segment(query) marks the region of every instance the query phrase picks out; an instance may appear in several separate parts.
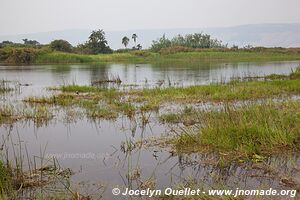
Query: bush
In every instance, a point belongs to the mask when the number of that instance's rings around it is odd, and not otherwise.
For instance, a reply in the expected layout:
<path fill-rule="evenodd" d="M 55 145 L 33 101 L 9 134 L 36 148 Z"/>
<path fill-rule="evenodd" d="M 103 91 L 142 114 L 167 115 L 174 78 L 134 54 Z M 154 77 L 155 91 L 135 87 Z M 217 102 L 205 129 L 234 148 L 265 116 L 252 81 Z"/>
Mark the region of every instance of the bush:
<path fill-rule="evenodd" d="M 13 48 L 15 49 L 11 49 L 11 51 L 7 54 L 3 56 L 8 58 L 5 59 L 5 62 L 17 64 L 30 64 L 34 62 L 36 57 L 38 53 L 38 50 L 30 48 Z"/>
<path fill-rule="evenodd" d="M 0 61 L 5 62 L 8 58 L 11 52 L 9 49 L 5 48 L 1 48 L 0 51 Z"/>
<path fill-rule="evenodd" d="M 72 50 L 72 46 L 68 41 L 64 40 L 55 40 L 50 43 L 50 48 L 53 50 L 65 52 L 71 52 Z"/>

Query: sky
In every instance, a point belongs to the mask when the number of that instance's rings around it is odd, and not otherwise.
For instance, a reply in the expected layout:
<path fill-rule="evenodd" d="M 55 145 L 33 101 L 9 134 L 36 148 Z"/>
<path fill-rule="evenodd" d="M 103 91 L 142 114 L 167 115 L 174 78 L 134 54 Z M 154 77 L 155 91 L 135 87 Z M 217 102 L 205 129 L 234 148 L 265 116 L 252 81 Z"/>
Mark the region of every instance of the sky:
<path fill-rule="evenodd" d="M 300 4 L 300 0 L 0 0 L 0 35 L 9 35 L 51 31 L 73 29 L 104 29 L 105 31 L 122 30 L 153 29 L 184 28 L 222 27 L 249 24 L 272 23 L 300 23 L 300 16 L 299 12 Z"/>

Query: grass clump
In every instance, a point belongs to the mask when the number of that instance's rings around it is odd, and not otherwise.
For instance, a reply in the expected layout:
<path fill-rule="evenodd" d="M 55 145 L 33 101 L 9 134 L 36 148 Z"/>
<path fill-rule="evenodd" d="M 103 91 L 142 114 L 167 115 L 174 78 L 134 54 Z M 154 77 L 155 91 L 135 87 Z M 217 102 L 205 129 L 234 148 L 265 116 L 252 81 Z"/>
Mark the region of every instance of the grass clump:
<path fill-rule="evenodd" d="M 221 111 L 203 112 L 198 115 L 198 119 L 200 124 L 198 131 L 190 134 L 187 132 L 175 139 L 175 144 L 178 151 L 202 151 L 205 149 L 209 149 L 217 153 L 222 156 L 228 157 L 232 159 L 243 158 L 249 159 L 256 158 L 257 155 L 264 156 L 270 155 L 277 152 L 283 152 L 286 150 L 299 150 L 300 134 L 300 102 L 294 101 L 289 101 L 282 103 L 267 103 L 260 105 L 247 105 L 241 108 L 237 108 L 233 106 L 227 106 Z"/>
<path fill-rule="evenodd" d="M 92 119 L 99 119 L 97 118 L 103 119 L 107 119 L 111 120 L 112 119 L 116 119 L 118 117 L 118 113 L 112 110 L 105 108 L 97 107 L 95 107 L 91 109 L 87 109 L 87 116 Z"/>
<path fill-rule="evenodd" d="M 172 123 L 179 123 L 180 121 L 180 115 L 175 113 L 165 113 L 167 114 L 163 114 L 159 116 L 159 120 L 163 122 Z"/>
<path fill-rule="evenodd" d="M 291 79 L 300 79 L 300 66 L 298 67 L 297 67 L 295 71 L 291 71 L 293 72 L 289 75 Z"/>

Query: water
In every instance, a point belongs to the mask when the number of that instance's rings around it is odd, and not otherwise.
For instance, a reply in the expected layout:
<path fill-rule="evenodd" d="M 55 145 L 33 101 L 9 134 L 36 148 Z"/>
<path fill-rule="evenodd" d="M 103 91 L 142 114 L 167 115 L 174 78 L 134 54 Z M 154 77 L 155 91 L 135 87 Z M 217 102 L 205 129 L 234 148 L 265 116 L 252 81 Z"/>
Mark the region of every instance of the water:
<path fill-rule="evenodd" d="M 88 85 L 95 81 L 106 79 L 108 77 L 120 77 L 123 87 L 133 86 L 142 87 L 154 87 L 161 83 L 165 86 L 169 86 L 169 81 L 172 85 L 179 86 L 183 86 L 199 84 L 207 84 L 213 82 L 229 81 L 231 79 L 237 77 L 245 77 L 269 75 L 273 73 L 280 74 L 287 74 L 300 65 L 300 61 L 289 61 L 285 62 L 251 63 L 214 63 L 172 64 L 157 65 L 145 64 L 122 64 L 90 65 L 60 65 L 38 66 L 0 66 L 0 79 L 17 81 L 22 84 L 29 84 L 31 87 L 23 87 L 21 98 L 27 95 L 39 95 L 45 92 L 45 87 L 54 86 L 65 84 L 73 84 Z"/>
<path fill-rule="evenodd" d="M 20 137 L 22 145 L 27 147 L 30 156 L 38 156 L 45 150 L 45 157 L 52 156 L 57 157 L 61 166 L 66 168 L 70 168 L 76 173 L 71 179 L 73 186 L 80 184 L 83 193 L 92 193 L 99 187 L 99 192 L 105 189 L 104 197 L 111 198 L 111 188 L 117 185 L 125 187 L 131 185 L 135 188 L 147 180 L 154 180 L 156 188 L 170 187 L 186 181 L 192 177 L 207 188 L 220 184 L 228 187 L 251 188 L 264 185 L 282 189 L 287 187 L 280 184 L 280 180 L 273 177 L 259 177 L 265 173 L 263 169 L 255 171 L 244 166 L 231 166 L 225 169 L 217 169 L 207 162 L 213 159 L 208 155 L 174 155 L 170 149 L 156 146 L 147 147 L 147 145 L 138 146 L 132 151 L 125 151 L 128 146 L 123 144 L 127 141 L 139 142 L 146 138 L 166 136 L 170 133 L 171 127 L 161 124 L 157 120 L 158 113 L 151 113 L 150 122 L 145 127 L 137 120 L 131 120 L 122 116 L 113 121 L 104 120 L 96 121 L 90 121 L 84 117 L 71 123 L 62 118 L 64 111 L 58 110 L 55 119 L 46 124 L 39 127 L 32 122 L 18 122 L 13 127 L 1 126 L 0 131 L 4 135 L 11 131 L 11 136 L 15 142 Z M 26 66 L 22 67 L 0 66 L 0 79 L 17 82 L 21 84 L 19 92 L 9 94 L 0 99 L 2 103 L 9 101 L 19 105 L 21 99 L 31 95 L 38 96 L 50 94 L 46 87 L 74 83 L 84 85 L 109 77 L 119 76 L 122 81 L 120 88 L 135 87 L 157 87 L 158 82 L 164 82 L 162 87 L 167 87 L 169 82 L 176 86 L 183 86 L 199 84 L 207 84 L 213 82 L 228 81 L 233 77 L 243 77 L 269 75 L 273 73 L 282 74 L 287 74 L 300 65 L 300 61 L 296 62 L 241 63 L 207 63 L 188 65 L 168 65 L 156 66 L 148 64 L 110 64 L 98 66 L 83 65 L 45 66 Z M 300 158 L 292 155 L 287 158 L 269 158 L 270 165 L 284 167 L 287 174 L 293 173 L 299 178 L 299 171 L 293 172 L 293 166 L 300 164 Z M 253 172 L 258 176 L 248 176 Z M 91 187 L 83 187 L 92 183 Z M 95 193 L 94 197 L 101 194 Z M 211 175 L 213 171 L 215 178 Z M 131 178 L 127 174 L 131 173 Z"/>

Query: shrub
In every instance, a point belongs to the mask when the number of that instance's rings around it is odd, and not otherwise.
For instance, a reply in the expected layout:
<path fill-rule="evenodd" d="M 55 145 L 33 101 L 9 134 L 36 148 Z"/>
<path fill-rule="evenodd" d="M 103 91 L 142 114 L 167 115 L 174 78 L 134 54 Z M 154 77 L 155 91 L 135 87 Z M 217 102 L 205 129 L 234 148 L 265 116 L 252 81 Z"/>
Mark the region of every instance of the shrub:
<path fill-rule="evenodd" d="M 71 52 L 72 50 L 72 46 L 68 41 L 64 40 L 55 40 L 50 43 L 50 48 L 53 50 L 65 52 Z"/>
<path fill-rule="evenodd" d="M 9 54 L 4 54 L 4 57 L 8 57 L 4 60 L 9 63 L 20 64 L 29 64 L 34 62 L 36 57 L 38 53 L 38 50 L 30 48 L 13 48 L 15 49 L 11 49 L 11 51 L 7 53 Z"/>

